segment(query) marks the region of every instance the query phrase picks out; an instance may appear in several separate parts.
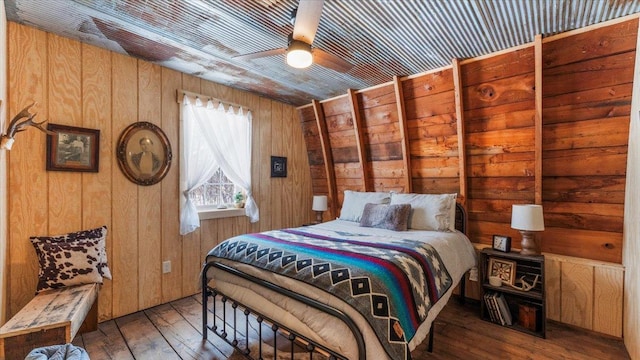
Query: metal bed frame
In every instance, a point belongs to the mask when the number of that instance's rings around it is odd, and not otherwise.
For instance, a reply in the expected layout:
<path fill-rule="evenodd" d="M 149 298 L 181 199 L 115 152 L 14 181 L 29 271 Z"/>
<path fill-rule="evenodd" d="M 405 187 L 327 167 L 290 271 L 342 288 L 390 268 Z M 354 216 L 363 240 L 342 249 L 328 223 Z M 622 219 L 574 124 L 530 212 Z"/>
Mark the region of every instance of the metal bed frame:
<path fill-rule="evenodd" d="M 263 349 L 264 337 L 271 334 L 263 334 L 263 325 L 269 325 L 269 329 L 272 333 L 273 358 L 278 359 L 278 336 L 282 335 L 289 343 L 288 351 L 291 360 L 300 354 L 300 350 L 309 355 L 309 359 L 313 360 L 314 353 L 320 354 L 331 360 L 347 360 L 346 357 L 294 331 L 275 320 L 267 317 L 255 310 L 222 293 L 218 290 L 208 285 L 207 271 L 212 267 L 245 279 L 333 316 L 346 324 L 354 335 L 358 349 L 358 360 L 366 360 L 366 347 L 362 334 L 353 320 L 347 314 L 333 307 L 256 277 L 220 263 L 210 262 L 204 264 L 201 275 L 202 295 L 202 330 L 203 340 L 207 339 L 209 330 L 218 336 L 250 360 L 263 360 L 265 355 Z M 457 202 L 456 207 L 456 229 L 466 234 L 467 215 L 465 209 Z M 256 319 L 258 326 L 257 333 L 258 339 L 251 339 L 249 335 L 249 320 L 253 315 Z M 428 351 L 433 352 L 434 320 L 431 325 L 428 338 Z M 465 274 L 459 284 L 461 301 L 465 302 Z M 255 358 L 249 346 L 251 340 L 257 341 L 258 349 Z M 210 309 L 213 314 L 213 323 L 209 326 L 208 317 Z M 233 315 L 227 316 L 228 305 L 231 309 Z M 242 321 L 245 325 L 243 333 L 238 327 L 242 326 Z M 218 306 L 216 300 L 219 296 L 222 304 Z M 209 307 L 209 298 L 213 300 Z M 244 339 L 244 346 L 240 341 Z M 241 317 L 240 322 L 237 315 Z"/>

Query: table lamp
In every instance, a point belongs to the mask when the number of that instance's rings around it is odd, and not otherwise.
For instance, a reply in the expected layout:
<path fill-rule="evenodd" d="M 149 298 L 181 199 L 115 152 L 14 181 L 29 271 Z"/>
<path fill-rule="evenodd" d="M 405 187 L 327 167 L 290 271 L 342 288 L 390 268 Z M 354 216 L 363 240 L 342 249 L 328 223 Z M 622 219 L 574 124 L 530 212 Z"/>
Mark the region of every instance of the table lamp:
<path fill-rule="evenodd" d="M 327 202 L 327 196 L 325 195 L 318 195 L 313 197 L 312 211 L 316 211 L 316 223 L 321 223 L 322 221 L 322 213 L 328 209 Z"/>
<path fill-rule="evenodd" d="M 534 239 L 534 232 L 538 231 L 542 231 L 546 228 L 544 226 L 543 209 L 541 205 L 526 204 L 522 205 L 513 205 L 512 209 L 511 228 L 519 230 L 522 234 L 521 249 L 520 255 L 533 255 L 540 254 L 538 253 Z"/>

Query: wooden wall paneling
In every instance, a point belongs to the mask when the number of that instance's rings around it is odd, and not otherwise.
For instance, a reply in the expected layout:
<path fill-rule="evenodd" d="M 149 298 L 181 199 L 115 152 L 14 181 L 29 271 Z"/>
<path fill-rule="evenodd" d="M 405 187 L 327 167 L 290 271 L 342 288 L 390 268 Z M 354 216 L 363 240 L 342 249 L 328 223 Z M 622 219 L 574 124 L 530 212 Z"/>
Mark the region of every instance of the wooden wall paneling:
<path fill-rule="evenodd" d="M 364 148 L 363 154 L 366 166 L 368 191 L 389 192 L 387 191 L 406 192 L 406 179 L 410 179 L 404 168 L 404 162 L 403 147 L 408 147 L 408 143 L 404 145 L 402 141 L 403 132 L 399 118 L 396 89 L 393 82 L 384 84 L 358 92 L 355 97 L 359 110 L 361 128 L 360 133 Z M 352 179 L 341 179 L 344 188 L 358 188 L 358 183 L 346 184 Z M 393 175 L 389 177 L 380 176 L 387 171 Z M 353 115 L 349 115 L 347 119 L 352 119 Z M 365 184 L 361 178 L 360 183 Z M 405 176 L 405 181 L 400 180 Z"/>
<path fill-rule="evenodd" d="M 623 288 L 624 268 L 618 264 L 545 253 L 545 285 L 547 301 L 547 318 L 551 320 L 560 321 L 616 337 L 622 337 L 623 311 Z"/>
<path fill-rule="evenodd" d="M 568 229 L 557 227 L 545 227 L 545 238 L 552 239 L 551 241 L 545 241 L 542 245 L 542 251 L 558 254 L 570 253 L 575 257 L 618 263 L 622 253 L 622 233 L 576 229 Z"/>
<path fill-rule="evenodd" d="M 69 39 L 50 34 L 48 38 L 48 96 L 47 105 L 49 109 L 49 122 L 72 126 L 82 126 L 82 93 L 81 78 L 82 60 L 80 43 Z M 49 206 L 49 235 L 61 234 L 71 231 L 82 230 L 82 175 L 76 172 L 47 171 L 49 182 L 49 192 L 48 197 L 56 200 L 56 206 Z"/>
<path fill-rule="evenodd" d="M 361 168 L 361 176 L 364 191 L 371 191 L 372 187 L 368 160 L 367 162 L 366 150 L 364 142 L 364 138 L 363 121 L 360 114 L 360 106 L 355 91 L 352 89 L 348 89 L 347 95 L 348 94 L 351 106 L 351 114 L 353 121 L 353 126 L 358 158 Z"/>
<path fill-rule="evenodd" d="M 162 223 L 161 209 L 162 197 L 162 188 L 160 184 L 149 186 L 138 186 L 138 211 L 139 281 L 139 306 L 141 310 L 160 304 L 162 300 L 162 232 L 162 227 L 157 225 Z M 162 111 L 161 103 L 162 79 L 160 66 L 140 60 L 138 64 L 138 120 L 150 122 L 160 127 L 162 119 L 161 115 Z"/>
<path fill-rule="evenodd" d="M 7 252 L 8 280 L 7 319 L 15 314 L 33 298 L 37 283 L 38 261 L 28 237 L 48 233 L 48 178 L 44 167 L 46 135 L 39 131 L 29 130 L 18 135 L 11 151 L 8 166 L 8 237 Z M 47 102 L 47 59 L 48 47 L 47 34 L 9 21 L 8 26 L 8 84 L 10 89 L 8 100 L 8 118 L 12 118 L 25 107 L 36 100 L 39 104 L 30 111 L 37 111 L 40 121 L 49 118 Z"/>
<path fill-rule="evenodd" d="M 200 93 L 204 95 L 210 96 L 222 100 L 226 100 L 230 102 L 237 103 L 241 103 L 235 99 L 232 99 L 234 93 L 233 89 L 219 84 L 208 81 L 201 81 Z M 214 103 L 214 107 L 218 105 L 217 103 Z"/>
<path fill-rule="evenodd" d="M 260 213 L 260 231 L 272 230 L 272 212 L 266 209 L 271 207 L 271 190 L 272 182 L 270 164 L 270 157 L 272 154 L 271 141 L 268 139 L 272 139 L 272 126 L 271 122 L 272 112 L 272 101 L 261 97 L 260 102 L 260 108 L 256 117 L 254 117 L 254 125 L 257 124 L 258 128 L 260 141 L 259 146 L 259 152 L 260 156 L 257 160 L 257 164 L 260 164 L 260 177 L 261 179 L 259 193 L 259 204 L 264 204 L 264 209 Z"/>
<path fill-rule="evenodd" d="M 471 62 L 461 62 L 460 76 L 463 82 L 462 101 L 464 110 L 465 140 L 468 192 L 467 205 L 470 219 L 476 223 L 469 228 L 474 240 L 490 244 L 492 234 L 502 234 L 509 235 L 514 231 L 509 227 L 511 204 L 533 202 L 535 187 L 535 100 L 533 74 L 533 47 L 526 47 L 513 52 L 501 54 Z M 520 235 L 515 232 L 516 238 Z"/>
<path fill-rule="evenodd" d="M 413 192 L 424 193 L 456 193 L 460 192 L 459 159 L 455 95 L 452 69 L 448 68 L 444 70 L 404 79 L 403 89 L 409 139 L 412 184 Z"/>
<path fill-rule="evenodd" d="M 466 69 L 461 73 L 462 77 L 462 83 L 466 86 L 483 84 L 489 83 L 496 80 L 518 75 L 530 74 L 535 65 L 535 55 L 530 43 L 525 45 L 489 55 L 471 59 L 461 60 L 460 65 Z"/>
<path fill-rule="evenodd" d="M 259 196 L 261 192 L 261 183 L 266 180 L 261 178 L 261 146 L 262 142 L 267 140 L 261 138 L 261 123 L 258 119 L 258 115 L 260 112 L 260 97 L 250 93 L 247 99 L 247 105 L 251 111 L 252 119 L 252 169 L 252 186 L 251 190 L 257 205 L 260 212 L 260 220 L 255 223 L 250 223 L 248 226 L 247 232 L 259 232 L 264 211 L 266 208 L 267 204 L 261 202 Z"/>
<path fill-rule="evenodd" d="M 296 157 L 297 164 L 294 168 L 295 179 L 294 179 L 295 199 L 299 199 L 301 210 L 296 213 L 296 223 L 291 225 L 298 226 L 302 224 L 312 222 L 316 214 L 312 209 L 312 205 L 314 192 L 312 180 L 310 176 L 309 167 L 309 159 L 307 155 L 307 148 L 303 132 L 301 126 L 295 126 L 297 117 L 297 111 L 292 109 L 290 122 L 290 126 L 293 132 L 291 137 L 297 141 L 291 142 L 292 147 L 289 151 L 293 153 Z"/>
<path fill-rule="evenodd" d="M 329 141 L 329 135 L 322 105 L 317 100 L 313 100 L 312 103 L 317 124 L 325 169 L 325 175 L 327 180 L 328 186 L 329 209 L 331 218 L 335 218 L 338 217 L 338 193 L 337 189 L 335 167 Z"/>
<path fill-rule="evenodd" d="M 186 235 L 182 236 L 182 295 L 185 296 L 199 292 L 199 284 L 198 279 L 203 259 L 201 257 L 201 237 L 202 229 L 199 228 L 194 231 Z M 197 93 L 201 93 L 201 79 L 191 75 L 182 74 L 182 89 Z"/>
<path fill-rule="evenodd" d="M 198 258 L 201 259 L 201 263 L 205 259 L 208 252 L 220 242 L 225 239 L 219 239 L 219 231 L 218 231 L 222 224 L 228 218 L 224 218 L 220 219 L 213 219 L 201 220 L 200 230 L 203 235 L 201 241 L 201 246 L 199 251 Z M 192 282 L 195 280 L 193 278 L 189 280 Z"/>
<path fill-rule="evenodd" d="M 557 35 L 544 39 L 544 45 L 543 62 L 546 67 L 552 67 L 610 55 L 630 51 L 634 51 L 636 47 L 636 38 L 638 30 L 638 18 L 607 26 L 600 25 L 599 27 L 591 30 L 578 33 L 570 33 Z"/>
<path fill-rule="evenodd" d="M 355 134 L 354 125 L 355 127 L 350 98 L 348 94 L 345 96 L 337 97 L 322 103 L 322 107 L 328 136 L 328 150 L 332 156 L 333 166 L 335 171 L 336 207 L 340 209 L 345 190 L 353 190 L 364 191 L 365 187 L 362 174 L 363 169 L 359 159 L 357 140 Z"/>
<path fill-rule="evenodd" d="M 209 229 L 203 229 L 203 233 L 207 233 L 209 237 L 210 236 L 215 239 L 214 245 L 207 249 L 202 249 L 205 250 L 201 257 L 203 260 L 207 252 L 212 249 L 216 245 L 221 242 L 238 234 L 235 227 L 235 217 L 230 217 L 228 218 L 215 219 L 215 229 L 217 232 L 212 229 L 210 231 L 206 231 Z"/>
<path fill-rule="evenodd" d="M 408 132 L 407 117 L 405 107 L 405 100 L 403 84 L 398 76 L 394 76 L 393 80 L 395 97 L 396 97 L 396 102 L 398 117 L 399 127 L 401 134 L 401 144 L 404 176 L 403 177 L 404 185 L 403 183 L 405 193 L 413 193 L 413 183 L 411 177 L 410 142 Z"/>
<path fill-rule="evenodd" d="M 621 190 L 622 179 L 626 174 L 630 94 L 635 55 L 635 41 L 637 33 L 637 19 L 628 21 L 569 36 L 550 39 L 543 43 L 544 87 L 543 163 L 543 200 L 552 205 L 546 215 L 552 226 L 567 229 L 576 228 L 582 231 L 581 247 L 570 244 L 577 239 L 572 232 L 572 240 L 564 239 L 551 245 L 559 253 L 575 256 L 586 256 L 598 260 L 620 262 L 621 257 L 622 227 L 623 214 L 619 209 L 623 202 Z M 575 48 L 577 43 L 587 49 L 569 60 L 567 50 Z M 596 234 L 604 234 L 598 241 Z"/>
<path fill-rule="evenodd" d="M 603 333 L 617 337 L 622 337 L 623 315 L 623 301 L 624 271 L 622 267 L 617 268 L 601 266 L 594 269 L 594 303 L 593 330 L 598 332 Z"/>
<path fill-rule="evenodd" d="M 561 308 L 561 322 L 592 330 L 593 312 L 593 294 L 594 272 L 593 266 L 568 262 L 563 262 L 561 269 L 561 287 L 562 291 Z"/>
<path fill-rule="evenodd" d="M 140 309 L 138 301 L 139 284 L 138 207 L 138 192 L 137 185 L 127 179 L 119 168 L 112 171 L 112 187 L 119 190 L 113 192 L 112 214 L 118 214 L 112 218 L 112 225 L 113 255 L 110 261 L 113 278 L 113 316 L 116 317 L 135 312 Z M 114 152 L 118 139 L 125 128 L 138 120 L 138 62 L 134 59 L 120 54 L 112 53 L 112 119 L 112 132 L 114 141 L 112 148 Z"/>
<path fill-rule="evenodd" d="M 109 51 L 83 43 L 82 48 L 82 127 L 100 130 L 99 159 L 99 173 L 82 173 L 82 227 L 86 229 L 98 227 L 103 225 L 107 226 L 106 252 L 109 263 L 113 262 L 113 250 L 112 217 L 112 178 L 111 171 L 117 168 L 113 145 L 116 141 L 112 133 L 111 122 L 112 116 L 111 101 L 112 97 L 111 88 L 112 79 L 111 74 L 111 55 Z M 105 279 L 99 293 L 99 322 L 112 318 L 112 301 L 113 287 L 112 280 Z"/>
<path fill-rule="evenodd" d="M 295 186 L 297 157 L 291 150 L 294 142 L 297 140 L 293 138 L 293 133 L 292 128 L 288 125 L 292 123 L 293 106 L 284 105 L 282 109 L 281 124 L 279 133 L 281 138 L 281 153 L 288 158 L 288 170 L 287 177 L 282 179 L 281 189 L 281 193 L 280 197 L 282 206 L 281 210 L 282 216 L 282 222 L 279 227 L 292 227 L 295 225 L 293 221 L 297 213 L 299 214 L 302 210 L 299 203 L 294 203 L 292 197 L 288 195 L 299 189 Z"/>
<path fill-rule="evenodd" d="M 627 146 L 613 146 L 611 147 L 595 148 L 552 150 L 545 151 L 545 167 L 543 170 L 543 175 L 548 176 L 606 176 L 625 175 L 625 170 L 627 150 Z M 579 160 L 588 160 L 589 167 L 584 166 L 584 162 Z"/>
<path fill-rule="evenodd" d="M 464 206 L 466 206 L 467 198 L 467 181 L 466 158 L 465 132 L 464 128 L 465 121 L 463 107 L 461 74 L 460 73 L 460 63 L 459 59 L 453 59 L 452 64 L 456 111 L 457 135 L 459 170 L 459 184 L 458 201 Z"/>
<path fill-rule="evenodd" d="M 161 126 L 171 145 L 173 156 L 170 168 L 160 185 L 162 194 L 161 205 L 161 261 L 171 261 L 171 272 L 162 275 L 162 302 L 165 303 L 182 297 L 182 262 L 183 238 L 179 235 L 180 217 L 179 191 L 180 171 L 180 105 L 175 100 L 175 89 L 182 89 L 182 77 L 180 73 L 163 67 L 161 73 L 162 84 L 161 101 Z"/>
<path fill-rule="evenodd" d="M 548 320 L 561 321 L 561 316 L 562 295 L 561 288 L 561 268 L 562 264 L 559 260 L 548 257 L 545 258 L 545 281 L 546 303 L 546 315 Z"/>
<path fill-rule="evenodd" d="M 629 141 L 629 155 L 627 167 L 626 187 L 628 190 L 625 195 L 624 245 L 622 263 L 625 268 L 624 281 L 624 315 L 623 330 L 625 347 L 632 359 L 640 358 L 640 322 L 628 321 L 628 319 L 640 319 L 640 264 L 637 260 L 637 256 L 640 252 L 640 222 L 634 220 L 640 218 L 640 205 L 638 193 L 640 186 L 640 169 L 637 165 L 640 161 L 640 149 L 639 145 L 640 135 L 640 94 L 636 84 L 636 89 L 633 93 Z M 640 83 L 640 52 L 636 51 L 636 59 L 634 73 L 634 84 Z M 640 47 L 640 36 L 637 36 L 636 50 Z"/>
<path fill-rule="evenodd" d="M 7 205 L 8 195 L 7 191 L 8 187 L 8 155 L 6 151 L 0 152 L 0 215 L 0 255 L 0 270 L 2 274 L 0 277 L 0 325 L 6 322 L 6 315 L 8 307 L 8 294 L 9 268 L 7 264 L 8 256 L 8 209 Z M 0 3 L 0 48 L 5 50 L 0 56 L 0 123 L 2 128 L 9 121 L 7 109 L 8 105 L 8 69 L 7 65 L 8 59 L 8 30 L 5 7 L 4 3 Z"/>
<path fill-rule="evenodd" d="M 598 230 L 602 231 L 622 233 L 623 229 L 623 214 L 624 208 L 622 204 L 595 203 L 595 204 L 579 202 L 556 202 L 546 201 L 545 208 L 548 212 L 545 218 L 545 225 L 552 227 L 557 227 L 569 229 Z"/>
<path fill-rule="evenodd" d="M 282 132 L 283 124 L 283 105 L 272 101 L 271 114 L 271 149 L 270 154 L 274 156 L 284 156 L 284 140 Z M 283 227 L 284 217 L 283 211 L 284 211 L 283 197 L 284 187 L 286 186 L 287 178 L 271 178 L 271 200 L 270 198 L 271 210 L 272 228 L 278 228 Z"/>
<path fill-rule="evenodd" d="M 535 58 L 535 67 L 534 71 L 535 77 L 535 130 L 534 134 L 535 152 L 535 189 L 534 194 L 535 204 L 542 204 L 542 168 L 543 164 L 542 159 L 542 143 L 543 139 L 542 132 L 542 107 L 543 95 L 542 91 L 543 87 L 542 64 L 542 35 L 539 34 L 535 36 L 534 46 Z"/>

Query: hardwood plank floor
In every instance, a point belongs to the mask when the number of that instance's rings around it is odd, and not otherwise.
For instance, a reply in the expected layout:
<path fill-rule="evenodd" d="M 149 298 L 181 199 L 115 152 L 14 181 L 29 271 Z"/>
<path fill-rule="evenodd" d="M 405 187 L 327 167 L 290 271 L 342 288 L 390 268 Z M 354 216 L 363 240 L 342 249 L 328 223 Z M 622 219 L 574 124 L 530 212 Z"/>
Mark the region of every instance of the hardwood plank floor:
<path fill-rule="evenodd" d="M 411 353 L 414 359 L 525 359 L 630 359 L 621 341 L 586 331 L 572 328 L 553 322 L 547 324 L 547 339 L 537 338 L 480 320 L 478 304 L 474 303 L 460 304 L 452 299 L 441 313 L 435 324 L 434 353 L 427 353 L 427 340 Z M 85 348 L 92 360 L 123 359 L 151 360 L 162 359 L 227 359 L 238 360 L 244 358 L 223 341 L 210 334 L 209 339 L 203 343 L 201 333 L 201 307 L 198 295 L 179 300 L 99 324 L 99 330 L 77 336 L 73 343 Z"/>

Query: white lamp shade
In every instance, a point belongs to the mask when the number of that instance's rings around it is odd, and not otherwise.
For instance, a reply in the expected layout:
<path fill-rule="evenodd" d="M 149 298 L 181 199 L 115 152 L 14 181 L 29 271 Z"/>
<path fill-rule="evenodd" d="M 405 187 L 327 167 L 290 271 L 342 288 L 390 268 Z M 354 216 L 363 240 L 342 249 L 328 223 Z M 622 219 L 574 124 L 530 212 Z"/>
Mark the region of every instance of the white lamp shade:
<path fill-rule="evenodd" d="M 328 206 L 327 203 L 327 196 L 323 195 L 318 195 L 320 196 L 314 196 L 313 199 L 312 210 L 315 211 L 326 211 Z"/>
<path fill-rule="evenodd" d="M 543 209 L 541 205 L 526 204 L 524 205 L 513 205 L 512 207 L 511 228 L 519 230 L 532 231 L 542 231 L 546 228 L 544 226 Z"/>

